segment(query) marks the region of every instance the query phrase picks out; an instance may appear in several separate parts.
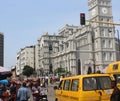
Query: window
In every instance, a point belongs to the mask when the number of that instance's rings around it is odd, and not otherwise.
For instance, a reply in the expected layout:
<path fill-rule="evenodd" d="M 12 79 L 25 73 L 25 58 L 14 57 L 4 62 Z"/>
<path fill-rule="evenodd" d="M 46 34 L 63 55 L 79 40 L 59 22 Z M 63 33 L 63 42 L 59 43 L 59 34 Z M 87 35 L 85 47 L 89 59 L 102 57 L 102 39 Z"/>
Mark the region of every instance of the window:
<path fill-rule="evenodd" d="M 113 70 L 118 70 L 118 64 L 114 64 L 113 66 Z"/>
<path fill-rule="evenodd" d="M 107 22 L 109 22 L 110 21 L 108 17 Z"/>
<path fill-rule="evenodd" d="M 100 21 L 103 21 L 103 18 L 101 18 Z"/>
<path fill-rule="evenodd" d="M 95 47 L 97 50 L 98 46 L 98 41 L 96 41 L 95 43 Z"/>
<path fill-rule="evenodd" d="M 100 60 L 99 59 L 99 53 L 96 53 L 96 61 Z"/>
<path fill-rule="evenodd" d="M 107 47 L 106 46 L 105 40 L 102 41 L 103 48 Z"/>
<path fill-rule="evenodd" d="M 101 31 L 101 36 L 104 37 L 105 35 L 105 30 L 103 28 Z"/>
<path fill-rule="evenodd" d="M 102 77 L 98 76 L 100 77 L 92 77 L 84 78 L 83 81 L 83 89 L 84 91 L 97 90 L 102 90 L 111 89 L 112 85 L 111 87 L 111 80 L 109 76 L 103 76 L 105 77 L 100 76 Z M 103 83 L 103 81 L 104 81 L 104 82 Z"/>
<path fill-rule="evenodd" d="M 70 82 L 70 80 L 65 80 L 64 84 L 64 88 L 62 89 L 66 90 L 69 90 Z"/>
<path fill-rule="evenodd" d="M 108 32 L 108 37 L 111 37 L 111 32 Z"/>
<path fill-rule="evenodd" d="M 110 58 L 111 62 L 113 59 L 113 55 L 114 54 L 110 53 Z"/>
<path fill-rule="evenodd" d="M 108 30 L 108 33 L 111 33 L 112 31 L 112 29 L 110 27 Z"/>
<path fill-rule="evenodd" d="M 52 50 L 52 43 L 49 43 L 49 50 Z"/>
<path fill-rule="evenodd" d="M 109 77 L 99 77 L 98 80 L 99 80 L 100 88 L 98 89 L 104 89 L 102 90 L 109 89 L 113 86 L 111 86 L 111 81 Z M 103 83 L 103 81 L 104 81 L 104 82 Z"/>
<path fill-rule="evenodd" d="M 95 78 L 93 77 L 89 77 L 91 78 L 84 78 L 83 81 L 83 90 L 86 90 L 84 91 L 89 90 L 96 90 L 97 88 L 97 83 Z"/>
<path fill-rule="evenodd" d="M 107 60 L 107 56 L 105 52 L 103 52 L 103 60 L 106 61 Z"/>
<path fill-rule="evenodd" d="M 61 52 L 64 48 L 63 45 L 61 45 Z"/>
<path fill-rule="evenodd" d="M 108 44 L 109 48 L 112 48 L 112 41 L 110 39 L 108 43 L 109 45 Z"/>
<path fill-rule="evenodd" d="M 69 46 L 69 43 L 66 43 L 66 48 L 70 47 Z"/>
<path fill-rule="evenodd" d="M 76 79 L 72 80 L 71 92 L 72 91 L 78 91 L 79 83 L 79 79 Z"/>

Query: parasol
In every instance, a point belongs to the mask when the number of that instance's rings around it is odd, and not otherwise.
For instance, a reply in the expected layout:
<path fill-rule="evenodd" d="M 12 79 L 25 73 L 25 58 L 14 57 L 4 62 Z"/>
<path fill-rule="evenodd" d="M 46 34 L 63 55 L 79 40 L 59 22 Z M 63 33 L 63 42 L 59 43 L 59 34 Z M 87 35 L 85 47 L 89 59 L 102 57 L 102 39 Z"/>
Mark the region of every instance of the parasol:
<path fill-rule="evenodd" d="M 0 84 L 8 84 L 9 83 L 7 79 L 2 79 L 4 80 L 0 80 Z"/>
<path fill-rule="evenodd" d="M 1 66 L 0 67 L 0 80 L 3 79 L 4 79 L 11 76 L 12 75 L 11 71 Z"/>

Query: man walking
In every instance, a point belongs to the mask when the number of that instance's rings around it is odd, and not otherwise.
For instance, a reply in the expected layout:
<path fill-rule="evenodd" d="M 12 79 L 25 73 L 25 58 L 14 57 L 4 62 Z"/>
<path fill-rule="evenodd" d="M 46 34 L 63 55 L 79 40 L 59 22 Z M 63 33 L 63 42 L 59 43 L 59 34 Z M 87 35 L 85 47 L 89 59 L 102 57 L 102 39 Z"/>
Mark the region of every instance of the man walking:
<path fill-rule="evenodd" d="M 30 97 L 30 91 L 28 87 L 26 87 L 26 83 L 24 81 L 22 85 L 18 90 L 17 96 L 19 99 L 19 101 L 28 101 L 28 100 Z"/>

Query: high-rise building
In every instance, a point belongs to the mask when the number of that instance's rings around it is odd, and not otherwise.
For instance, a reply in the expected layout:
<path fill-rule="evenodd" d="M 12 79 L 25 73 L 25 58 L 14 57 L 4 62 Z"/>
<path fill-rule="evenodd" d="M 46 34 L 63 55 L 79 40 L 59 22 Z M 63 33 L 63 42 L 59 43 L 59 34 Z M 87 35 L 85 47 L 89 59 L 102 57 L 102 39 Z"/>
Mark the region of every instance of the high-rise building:
<path fill-rule="evenodd" d="M 0 66 L 4 66 L 4 34 L 0 32 Z"/>

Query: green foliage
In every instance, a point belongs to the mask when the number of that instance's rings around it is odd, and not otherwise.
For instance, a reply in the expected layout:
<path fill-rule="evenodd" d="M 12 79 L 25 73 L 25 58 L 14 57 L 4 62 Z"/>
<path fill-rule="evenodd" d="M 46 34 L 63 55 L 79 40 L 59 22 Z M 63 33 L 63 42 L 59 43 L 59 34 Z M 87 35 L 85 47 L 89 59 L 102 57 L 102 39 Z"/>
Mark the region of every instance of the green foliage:
<path fill-rule="evenodd" d="M 53 72 L 56 74 L 61 75 L 66 73 L 66 70 L 63 68 L 58 68 Z"/>
<path fill-rule="evenodd" d="M 31 67 L 27 65 L 25 67 L 24 65 L 23 71 L 23 75 L 27 76 L 28 77 L 32 75 L 34 71 L 35 70 Z"/>
<path fill-rule="evenodd" d="M 65 71 L 65 69 L 63 68 L 58 68 L 53 72 L 58 73 L 64 73 Z"/>
<path fill-rule="evenodd" d="M 71 72 L 66 70 L 63 68 L 56 68 L 58 69 L 54 70 L 55 76 L 56 74 L 61 75 L 71 75 Z"/>

